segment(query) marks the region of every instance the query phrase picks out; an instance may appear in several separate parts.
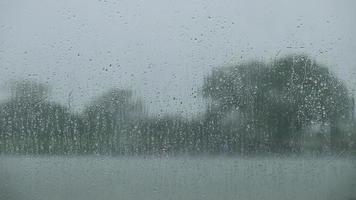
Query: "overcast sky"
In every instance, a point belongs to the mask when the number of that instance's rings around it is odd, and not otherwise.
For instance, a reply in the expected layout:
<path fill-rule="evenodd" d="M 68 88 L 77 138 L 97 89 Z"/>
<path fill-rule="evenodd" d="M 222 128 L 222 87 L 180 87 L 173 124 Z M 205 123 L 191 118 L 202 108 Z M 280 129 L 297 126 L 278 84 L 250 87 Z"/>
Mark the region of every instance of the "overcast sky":
<path fill-rule="evenodd" d="M 176 112 L 185 116 L 200 111 L 203 106 L 203 100 L 197 94 L 205 76 L 215 67 L 242 62 L 252 59 L 269 61 L 275 57 L 295 52 L 303 52 L 309 54 L 318 61 L 331 67 L 334 72 L 347 82 L 351 90 L 356 88 L 356 1 L 350 0 L 289 1 L 285 0 L 250 0 L 246 1 L 226 0 L 111 0 L 0 0 L 0 82 L 5 83 L 10 80 L 28 78 L 48 83 L 53 86 L 53 100 L 66 104 L 68 95 L 72 90 L 73 96 L 72 105 L 79 110 L 92 98 L 111 87 L 131 88 L 137 92 L 137 96 L 141 96 L 152 112 L 157 113 Z M 6 89 L 1 90 L 2 99 L 6 98 Z"/>

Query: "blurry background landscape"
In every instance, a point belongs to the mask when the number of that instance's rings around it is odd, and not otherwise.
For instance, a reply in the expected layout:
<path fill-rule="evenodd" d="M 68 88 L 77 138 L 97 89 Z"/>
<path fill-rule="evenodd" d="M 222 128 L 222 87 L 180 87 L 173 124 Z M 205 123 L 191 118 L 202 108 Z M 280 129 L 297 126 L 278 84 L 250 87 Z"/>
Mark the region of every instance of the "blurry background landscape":
<path fill-rule="evenodd" d="M 99 199 L 148 200 L 166 199 L 171 200 L 214 200 L 219 199 L 264 200 L 352 200 L 356 199 L 356 120 L 355 116 L 356 62 L 356 1 L 350 0 L 248 0 L 60 0 L 0 0 L 0 200 L 95 200 Z"/>
<path fill-rule="evenodd" d="M 208 100 L 206 109 L 201 115 L 191 118 L 186 118 L 176 115 L 153 116 L 148 114 L 147 109 L 140 98 L 133 95 L 133 90 L 112 88 L 96 98 L 80 112 L 74 112 L 70 107 L 70 101 L 67 107 L 49 100 L 50 90 L 48 85 L 29 81 L 17 81 L 10 83 L 11 97 L 0 105 L 0 122 L 1 138 L 0 149 L 1 153 L 22 154 L 60 154 L 147 155 L 223 154 L 310 153 L 321 154 L 347 152 L 353 154 L 356 149 L 355 104 L 354 96 L 343 81 L 339 80 L 328 68 L 303 55 L 290 55 L 268 63 L 255 61 L 230 67 L 217 68 L 206 78 L 201 88 L 201 95 Z"/>
<path fill-rule="evenodd" d="M 354 1 L 314 1 L 291 2 L 283 1 L 209 1 L 179 2 L 158 0 L 154 2 L 136 1 L 114 1 L 110 0 L 29 2 L 18 0 L 1 2 L 0 33 L 1 104 L 0 151 L 4 153 L 39 154 L 153 154 L 240 153 L 300 153 L 305 151 L 323 153 L 355 151 L 355 109 L 354 102 L 356 81 L 354 55 L 356 50 Z"/>

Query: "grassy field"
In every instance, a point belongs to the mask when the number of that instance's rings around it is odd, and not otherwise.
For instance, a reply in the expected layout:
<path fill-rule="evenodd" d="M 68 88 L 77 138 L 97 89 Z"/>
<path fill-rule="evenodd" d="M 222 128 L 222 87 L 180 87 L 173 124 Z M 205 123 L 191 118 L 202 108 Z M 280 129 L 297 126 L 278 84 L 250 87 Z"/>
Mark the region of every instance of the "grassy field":
<path fill-rule="evenodd" d="M 110 157 L 31 157 L 1 156 L 0 161 L 0 199 L 15 200 L 107 200 L 115 199 L 126 200 L 219 200 L 254 200 L 258 199 L 275 200 L 350 200 L 356 198 L 356 165 L 355 160 L 343 158 L 243 158 L 226 157 L 204 158 L 190 158 L 186 157 L 176 158 L 130 158 L 120 157 L 116 158 Z"/>

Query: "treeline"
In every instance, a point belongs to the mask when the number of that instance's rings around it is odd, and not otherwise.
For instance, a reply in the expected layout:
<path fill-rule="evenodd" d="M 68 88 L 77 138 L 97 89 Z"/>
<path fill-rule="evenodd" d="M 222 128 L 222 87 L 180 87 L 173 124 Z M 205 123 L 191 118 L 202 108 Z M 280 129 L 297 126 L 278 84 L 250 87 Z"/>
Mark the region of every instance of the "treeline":
<path fill-rule="evenodd" d="M 206 77 L 202 89 L 202 95 L 207 99 L 207 108 L 204 114 L 190 120 L 176 116 L 155 117 L 147 115 L 143 103 L 133 95 L 132 91 L 123 89 L 111 89 L 95 99 L 80 113 L 74 113 L 66 107 L 48 100 L 50 93 L 47 85 L 29 81 L 19 81 L 11 84 L 11 97 L 0 105 L 0 152 L 8 154 L 42 154 L 65 155 L 88 154 L 115 155 L 143 155 L 216 154 L 301 153 L 307 151 L 322 153 L 349 150 L 354 151 L 356 147 L 355 103 L 353 96 L 344 83 L 326 68 L 305 55 L 295 55 L 282 58 L 269 63 L 253 62 L 216 69 Z"/>

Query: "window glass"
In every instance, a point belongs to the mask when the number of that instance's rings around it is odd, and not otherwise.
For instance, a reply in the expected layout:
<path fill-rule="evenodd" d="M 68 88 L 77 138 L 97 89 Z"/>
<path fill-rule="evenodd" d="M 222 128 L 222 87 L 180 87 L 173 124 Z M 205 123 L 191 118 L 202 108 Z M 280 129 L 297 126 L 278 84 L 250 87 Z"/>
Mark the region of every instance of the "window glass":
<path fill-rule="evenodd" d="M 356 46 L 356 2 L 351 0 L 303 0 L 297 1 L 275 0 L 195 0 L 191 1 L 157 0 L 45 0 L 0 0 L 0 200 L 95 200 L 99 199 L 148 200 L 168 199 L 172 200 L 255 199 L 278 200 L 290 199 L 341 200 L 356 200 L 356 123 L 355 112 L 356 66 L 355 62 Z"/>

